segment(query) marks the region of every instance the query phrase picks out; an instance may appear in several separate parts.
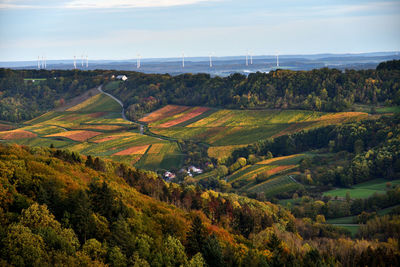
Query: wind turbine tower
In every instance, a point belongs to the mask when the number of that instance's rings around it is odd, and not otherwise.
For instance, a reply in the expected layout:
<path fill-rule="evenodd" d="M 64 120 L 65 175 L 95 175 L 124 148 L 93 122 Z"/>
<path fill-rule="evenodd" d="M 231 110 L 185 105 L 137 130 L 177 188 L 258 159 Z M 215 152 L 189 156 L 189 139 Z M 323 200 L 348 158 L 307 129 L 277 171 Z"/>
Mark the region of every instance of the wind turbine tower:
<path fill-rule="evenodd" d="M 276 66 L 278 69 L 279 65 L 279 55 L 277 52 L 276 57 Z"/>
<path fill-rule="evenodd" d="M 185 66 L 185 55 L 183 51 L 182 53 L 182 68 L 186 67 Z"/>
<path fill-rule="evenodd" d="M 253 65 L 253 56 L 251 52 L 250 57 L 250 65 Z"/>
<path fill-rule="evenodd" d="M 40 71 L 41 67 L 40 60 L 40 56 L 38 56 L 37 65 L 37 66 Z"/>
<path fill-rule="evenodd" d="M 47 67 L 47 60 L 45 56 L 44 58 L 44 69 L 48 68 Z"/>
<path fill-rule="evenodd" d="M 248 57 L 249 53 L 247 51 L 246 58 L 246 63 L 245 63 L 247 67 L 248 65 Z"/>
<path fill-rule="evenodd" d="M 87 69 L 89 65 L 88 62 L 88 54 L 86 54 L 86 67 Z"/>
<path fill-rule="evenodd" d="M 137 68 L 139 69 L 141 66 L 141 60 L 140 62 L 141 55 L 139 54 L 137 54 Z"/>
<path fill-rule="evenodd" d="M 211 69 L 213 65 L 212 62 L 212 53 L 210 53 L 209 56 L 209 65 Z"/>
<path fill-rule="evenodd" d="M 73 66 L 74 64 L 74 69 L 76 69 L 76 56 L 74 54 L 74 59 Z"/>

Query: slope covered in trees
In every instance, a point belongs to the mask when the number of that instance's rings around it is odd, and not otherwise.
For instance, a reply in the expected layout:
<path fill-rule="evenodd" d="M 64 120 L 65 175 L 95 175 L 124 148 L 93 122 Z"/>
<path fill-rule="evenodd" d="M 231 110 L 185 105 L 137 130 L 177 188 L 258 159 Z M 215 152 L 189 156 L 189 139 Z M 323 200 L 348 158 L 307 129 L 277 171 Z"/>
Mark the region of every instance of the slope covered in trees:
<path fill-rule="evenodd" d="M 324 264 L 362 265 L 374 263 L 378 265 L 398 265 L 400 261 L 397 242 L 391 238 L 378 241 L 354 241 L 346 238 L 344 234 L 335 228 L 322 223 L 295 219 L 290 213 L 275 205 L 232 195 L 200 190 L 195 187 L 185 187 L 165 183 L 154 174 L 142 172 L 121 164 L 83 157 L 75 153 L 53 149 L 20 147 L 16 146 L 0 146 L 0 210 L 0 246 L 1 264 L 10 264 L 18 266 L 59 265 L 71 265 L 150 266 L 257 266 L 316 266 Z"/>
<path fill-rule="evenodd" d="M 176 76 L 127 72 L 129 80 L 125 82 L 111 85 L 106 88 L 109 92 L 116 95 L 122 99 L 126 99 L 127 115 L 133 119 L 138 119 L 145 113 L 167 104 L 172 104 L 196 106 L 200 105 L 214 107 L 237 108 L 269 108 L 292 109 L 303 109 L 319 111 L 338 111 L 349 110 L 354 103 L 373 105 L 380 103 L 387 105 L 400 105 L 400 71 L 395 68 L 381 67 L 377 70 L 348 70 L 344 72 L 334 69 L 321 69 L 309 71 L 301 71 L 279 70 L 268 73 L 254 73 L 247 76 L 235 74 L 225 78 L 217 77 L 211 77 L 206 74 L 187 74 Z M 397 64 L 395 60 L 390 66 Z"/>
<path fill-rule="evenodd" d="M 18 71 L 7 69 L 0 69 L 0 120 L 15 122 L 26 121 L 42 114 L 56 107 L 61 106 L 68 100 L 82 94 L 88 90 L 99 85 L 102 79 L 94 72 L 68 71 L 44 71 L 46 70 L 34 71 L 30 70 Z"/>

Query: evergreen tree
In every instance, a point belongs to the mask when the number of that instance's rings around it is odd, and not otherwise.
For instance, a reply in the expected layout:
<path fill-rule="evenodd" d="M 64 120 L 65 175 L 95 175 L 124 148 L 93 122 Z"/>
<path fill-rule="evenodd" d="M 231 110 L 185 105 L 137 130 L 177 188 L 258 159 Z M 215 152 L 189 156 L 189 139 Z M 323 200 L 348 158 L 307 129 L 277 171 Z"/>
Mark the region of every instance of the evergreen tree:
<path fill-rule="evenodd" d="M 186 246 L 188 254 L 191 256 L 195 255 L 196 253 L 201 252 L 207 237 L 207 233 L 205 228 L 199 216 L 196 216 L 193 220 L 192 225 L 190 230 L 187 234 L 187 246 Z"/>

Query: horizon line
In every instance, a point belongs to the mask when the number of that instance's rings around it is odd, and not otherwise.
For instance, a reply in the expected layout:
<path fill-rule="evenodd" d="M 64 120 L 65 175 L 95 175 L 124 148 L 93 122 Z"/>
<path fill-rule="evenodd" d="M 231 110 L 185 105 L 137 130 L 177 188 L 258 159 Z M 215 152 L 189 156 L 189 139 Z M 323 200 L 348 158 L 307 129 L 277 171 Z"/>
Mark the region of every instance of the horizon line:
<path fill-rule="evenodd" d="M 295 53 L 281 54 L 278 53 L 280 57 L 285 56 L 307 56 L 330 55 L 359 55 L 363 54 L 384 53 L 392 53 L 396 54 L 400 53 L 400 50 L 393 50 L 391 51 L 383 51 L 361 52 L 330 52 L 308 53 L 298 53 L 300 54 Z M 93 61 L 123 61 L 136 60 L 138 57 L 134 57 L 130 58 L 114 58 L 116 59 L 108 58 L 100 58 L 90 59 Z M 141 57 L 141 60 L 152 59 L 181 59 L 181 56 L 177 56 L 173 57 Z M 1 63 L 14 62 L 37 62 L 37 59 L 28 59 L 24 60 L 0 60 Z M 246 53 L 243 54 L 237 55 L 217 56 L 213 54 L 213 58 L 218 58 L 241 57 L 246 57 Z M 192 58 L 202 58 L 209 59 L 209 55 L 200 55 L 198 56 L 185 56 L 185 60 Z M 276 57 L 277 54 L 259 54 L 257 55 L 252 55 L 252 57 Z M 74 60 L 74 55 L 70 58 L 46 59 L 48 61 Z"/>

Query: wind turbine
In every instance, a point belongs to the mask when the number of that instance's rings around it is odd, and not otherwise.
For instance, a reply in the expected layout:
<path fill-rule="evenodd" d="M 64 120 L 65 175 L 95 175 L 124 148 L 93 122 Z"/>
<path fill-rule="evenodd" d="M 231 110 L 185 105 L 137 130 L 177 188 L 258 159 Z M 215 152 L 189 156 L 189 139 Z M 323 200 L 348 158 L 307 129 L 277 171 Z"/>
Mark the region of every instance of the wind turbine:
<path fill-rule="evenodd" d="M 140 62 L 141 55 L 139 54 L 137 54 L 137 68 L 139 69 L 141 66 L 141 60 Z"/>
<path fill-rule="evenodd" d="M 37 65 L 37 66 L 40 71 L 41 67 L 40 60 L 40 56 L 38 56 Z"/>
<path fill-rule="evenodd" d="M 42 54 L 42 68 L 45 69 L 45 64 L 44 57 Z"/>
<path fill-rule="evenodd" d="M 250 65 L 253 65 L 253 56 L 251 52 L 250 55 Z"/>
<path fill-rule="evenodd" d="M 81 65 L 83 69 L 84 66 L 84 56 L 82 53 L 81 60 Z"/>
<path fill-rule="evenodd" d="M 279 65 L 279 54 L 277 51 L 276 56 L 276 66 L 278 69 Z"/>
<path fill-rule="evenodd" d="M 74 64 L 74 69 L 76 69 L 76 56 L 74 54 L 74 59 L 73 66 Z"/>
<path fill-rule="evenodd" d="M 88 54 L 86 54 L 86 67 L 87 69 L 89 65 L 88 62 Z"/>
<path fill-rule="evenodd" d="M 47 60 L 45 55 L 44 57 L 44 69 L 48 68 L 47 67 Z"/>
<path fill-rule="evenodd" d="M 246 66 L 248 66 L 248 58 L 249 54 L 247 50 L 246 59 L 246 64 L 245 62 Z"/>
<path fill-rule="evenodd" d="M 211 69 L 213 67 L 212 60 L 212 53 L 210 53 L 209 56 L 209 65 Z"/>
<path fill-rule="evenodd" d="M 182 68 L 186 67 L 185 66 L 185 55 L 183 51 L 182 53 Z"/>

